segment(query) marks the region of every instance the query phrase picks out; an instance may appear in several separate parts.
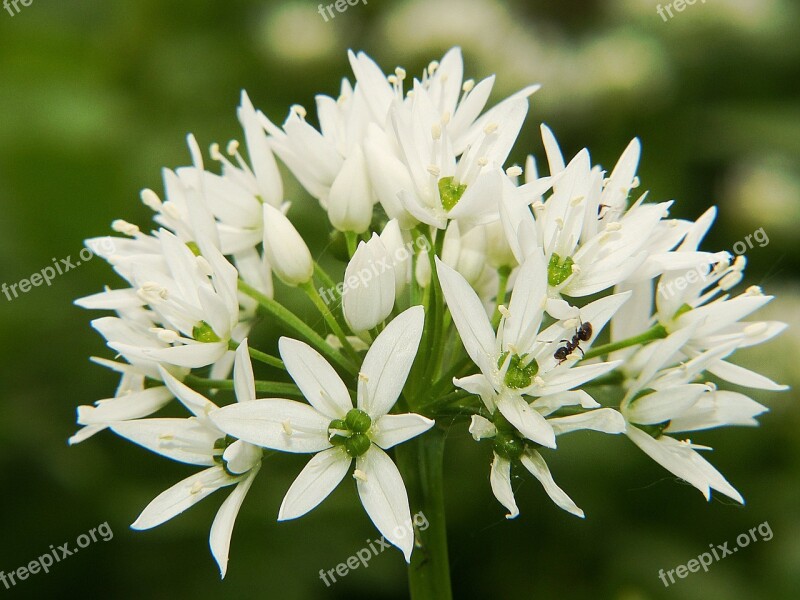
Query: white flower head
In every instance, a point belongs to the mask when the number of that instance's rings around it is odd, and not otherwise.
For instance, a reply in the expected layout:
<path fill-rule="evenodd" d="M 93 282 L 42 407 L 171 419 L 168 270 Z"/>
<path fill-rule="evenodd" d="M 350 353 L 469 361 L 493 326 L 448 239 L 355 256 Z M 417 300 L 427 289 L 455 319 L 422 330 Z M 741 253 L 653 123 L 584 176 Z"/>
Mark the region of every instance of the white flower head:
<path fill-rule="evenodd" d="M 168 388 L 194 416 L 190 418 L 157 418 L 133 420 L 115 423 L 110 428 L 117 434 L 154 452 L 170 459 L 207 468 L 181 481 L 160 494 L 146 507 L 132 525 L 133 529 L 141 530 L 153 528 L 173 518 L 222 487 L 235 486 L 218 511 L 212 524 L 209 541 L 212 553 L 219 566 L 222 578 L 226 574 L 231 536 L 238 511 L 260 468 L 263 451 L 259 447 L 240 440 L 232 439 L 209 419 L 209 414 L 218 409 L 214 403 L 177 380 L 163 369 L 162 376 Z M 255 398 L 254 379 L 246 339 L 237 350 L 234 378 L 237 402 L 248 402 Z"/>
<path fill-rule="evenodd" d="M 211 413 L 210 418 L 221 429 L 238 438 L 259 446 L 287 452 L 315 454 L 289 489 L 280 508 L 278 519 L 282 521 L 300 517 L 319 505 L 345 477 L 355 458 L 355 479 L 362 504 L 378 530 L 410 560 L 414 539 L 407 494 L 399 470 L 384 451 L 428 430 L 435 422 L 417 414 L 388 414 L 399 397 L 415 357 L 422 333 L 424 314 L 421 306 L 408 309 L 392 320 L 370 347 L 361 369 L 355 407 L 345 384 L 326 360 L 304 342 L 281 337 L 280 350 L 288 371 L 310 404 L 283 399 L 266 399 L 225 407 Z"/>

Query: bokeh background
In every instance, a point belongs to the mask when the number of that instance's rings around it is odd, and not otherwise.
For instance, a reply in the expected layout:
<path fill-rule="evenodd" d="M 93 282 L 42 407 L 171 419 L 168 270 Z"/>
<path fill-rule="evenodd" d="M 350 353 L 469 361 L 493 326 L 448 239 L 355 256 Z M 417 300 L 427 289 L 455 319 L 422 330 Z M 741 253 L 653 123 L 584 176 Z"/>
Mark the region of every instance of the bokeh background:
<path fill-rule="evenodd" d="M 388 71 L 401 64 L 413 75 L 454 44 L 463 47 L 469 77 L 497 74 L 496 99 L 533 81 L 541 84 L 513 159 L 521 162 L 528 151 L 543 158 L 537 125 L 547 121 L 570 156 L 587 145 L 595 162 L 610 168 L 633 135 L 643 139 L 642 185 L 657 200 L 676 198 L 673 215 L 694 219 L 711 203 L 721 211 L 707 248 L 726 249 L 763 226 L 770 244 L 748 250 L 747 280 L 777 297 L 760 317 L 790 322 L 792 329 L 767 347 L 737 354 L 737 359 L 797 389 L 800 313 L 798 230 L 800 223 L 800 43 L 800 6 L 793 0 L 710 0 L 694 4 L 665 23 L 650 0 L 543 1 L 454 0 L 368 1 L 325 23 L 312 0 L 277 3 L 147 0 L 35 0 L 15 16 L 0 10 L 0 282 L 15 283 L 60 258 L 77 255 L 85 238 L 106 233 L 115 217 L 149 227 L 150 212 L 137 201 L 140 188 L 161 190 L 160 169 L 188 164 L 185 135 L 194 131 L 203 146 L 241 136 L 234 112 L 242 88 L 273 121 L 281 122 L 293 102 L 313 109 L 314 93 L 337 94 L 340 77 L 350 75 L 345 49 L 364 49 Z M 114 540 L 99 543 L 0 594 L 4 597 L 203 598 L 403 598 L 406 594 L 405 568 L 398 551 L 386 552 L 328 589 L 318 577 L 377 536 L 350 486 L 341 486 L 323 506 L 297 523 L 275 523 L 280 500 L 304 458 L 269 461 L 247 498 L 234 533 L 228 578 L 222 584 L 207 547 L 208 528 L 222 497 L 212 497 L 155 531 L 136 533 L 127 527 L 153 496 L 193 471 L 104 434 L 69 449 L 76 407 L 112 395 L 116 378 L 86 359 L 110 354 L 87 324 L 94 316 L 71 305 L 73 299 L 117 283 L 108 266 L 94 260 L 11 302 L 0 295 L 0 569 L 10 571 L 105 521 L 114 529 Z M 717 496 L 709 503 L 619 437 L 574 434 L 548 460 L 557 480 L 588 513 L 585 522 L 556 509 L 530 477 L 519 481 L 520 519 L 508 523 L 489 490 L 487 449 L 474 444 L 462 426 L 451 430 L 446 460 L 450 542 L 455 592 L 461 598 L 764 599 L 800 598 L 800 407 L 796 391 L 754 395 L 770 407 L 759 428 L 700 433 L 692 439 L 715 447 L 711 459 L 748 500 L 744 508 Z M 767 520 L 774 534 L 665 590 L 657 575 Z M 326 222 L 314 203 L 287 177 L 287 196 L 296 202 L 301 228 L 322 250 Z"/>

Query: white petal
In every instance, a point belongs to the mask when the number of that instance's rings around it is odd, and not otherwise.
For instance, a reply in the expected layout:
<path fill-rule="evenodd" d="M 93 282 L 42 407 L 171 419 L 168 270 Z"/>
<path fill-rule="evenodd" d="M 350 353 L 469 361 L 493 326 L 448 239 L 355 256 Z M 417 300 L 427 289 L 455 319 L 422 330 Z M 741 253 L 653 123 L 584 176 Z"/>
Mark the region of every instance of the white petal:
<path fill-rule="evenodd" d="M 230 543 L 235 521 L 243 501 L 251 486 L 260 467 L 256 465 L 228 496 L 219 509 L 211 526 L 209 541 L 212 554 L 220 569 L 221 578 L 225 578 L 227 567 Z"/>
<path fill-rule="evenodd" d="M 580 430 L 592 430 L 612 434 L 623 433 L 626 429 L 626 424 L 622 415 L 616 410 L 609 408 L 603 408 L 582 413 L 558 418 L 549 419 L 548 421 L 557 435 Z"/>
<path fill-rule="evenodd" d="M 108 346 L 121 354 L 145 360 L 168 363 L 172 365 L 190 368 L 199 368 L 210 365 L 223 356 L 227 351 L 227 342 L 215 342 L 213 343 L 195 343 L 159 349 L 143 348 L 121 343 L 109 343 Z"/>
<path fill-rule="evenodd" d="M 583 408 L 587 409 L 600 408 L 601 405 L 591 397 L 588 393 L 583 390 L 571 390 L 541 397 L 535 400 L 530 404 L 541 414 L 546 416 L 565 406 L 574 406 L 579 405 Z"/>
<path fill-rule="evenodd" d="M 490 484 L 493 492 L 496 498 L 509 512 L 506 516 L 507 519 L 513 519 L 519 515 L 519 511 L 516 504 L 511 482 L 510 472 L 511 464 L 509 460 L 501 457 L 495 453 L 491 467 L 490 476 Z"/>
<path fill-rule="evenodd" d="M 404 386 L 417 352 L 424 324 L 424 309 L 420 306 L 415 306 L 408 309 L 393 319 L 374 341 L 365 358 L 361 371 L 366 378 L 365 386 L 359 388 L 358 407 L 366 412 L 374 419 L 388 413 L 397 400 Z M 363 392 L 365 388 L 366 396 L 362 398 Z"/>
<path fill-rule="evenodd" d="M 745 387 L 775 391 L 783 391 L 789 389 L 790 386 L 779 384 L 764 376 L 753 371 L 726 361 L 720 360 L 708 366 L 708 371 L 720 378 L 731 383 Z"/>
<path fill-rule="evenodd" d="M 181 481 L 163 492 L 150 502 L 130 527 L 137 530 L 149 529 L 160 525 L 181 513 L 220 488 L 237 482 L 239 478 L 233 478 L 226 474 L 222 467 L 215 466 L 195 474 Z"/>
<path fill-rule="evenodd" d="M 543 254 L 539 251 L 528 256 L 520 268 L 508 307 L 509 315 L 505 322 L 503 330 L 503 339 L 504 351 L 514 344 L 521 352 L 525 349 L 530 348 L 537 333 L 543 317 L 548 285 L 547 280 L 547 269 Z"/>
<path fill-rule="evenodd" d="M 487 408 L 490 412 L 494 412 L 495 408 L 495 398 L 497 393 L 488 378 L 483 373 L 453 380 L 454 384 L 458 387 L 472 394 L 479 395 Z"/>
<path fill-rule="evenodd" d="M 236 474 L 243 474 L 249 471 L 260 463 L 263 453 L 262 449 L 259 447 L 240 440 L 236 440 L 226 448 L 222 456 L 225 462 L 228 472 Z"/>
<path fill-rule="evenodd" d="M 319 452 L 330 447 L 327 431 L 330 420 L 312 407 L 300 402 L 284 399 L 261 399 L 249 402 L 233 404 L 214 411 L 209 416 L 216 426 L 226 433 L 249 443 L 286 452 L 299 453 Z"/>
<path fill-rule="evenodd" d="M 205 397 L 179 381 L 174 377 L 163 367 L 159 366 L 159 372 L 165 384 L 180 402 L 196 416 L 202 420 L 206 419 L 208 414 L 213 410 L 217 409 L 216 405 Z"/>
<path fill-rule="evenodd" d="M 417 436 L 431 428 L 435 423 L 434 421 L 414 413 L 383 415 L 374 422 L 370 431 L 370 436 L 373 442 L 384 449 L 388 449 L 398 444 Z"/>
<path fill-rule="evenodd" d="M 321 413 L 333 420 L 343 418 L 353 405 L 346 387 L 339 376 L 330 364 L 316 351 L 304 342 L 285 337 L 281 337 L 279 341 L 279 351 L 288 371 L 300 389 L 306 399 Z"/>
<path fill-rule="evenodd" d="M 485 374 L 491 374 L 496 365 L 492 365 L 492 358 L 495 354 L 495 335 L 483 305 L 475 292 L 461 275 L 440 261 L 437 256 L 436 266 L 441 285 L 446 301 L 467 353 Z"/>
<path fill-rule="evenodd" d="M 673 418 L 665 431 L 670 432 L 693 431 L 728 425 L 735 425 L 754 426 L 758 424 L 755 417 L 767 411 L 767 408 L 743 394 L 735 392 L 719 390 L 704 396 L 679 418 Z"/>
<path fill-rule="evenodd" d="M 497 407 L 506 419 L 521 433 L 529 439 L 544 446 L 552 448 L 556 447 L 555 435 L 552 428 L 544 417 L 531 407 L 519 394 L 511 393 L 503 391 L 496 399 Z"/>
<path fill-rule="evenodd" d="M 539 453 L 533 450 L 527 450 L 520 458 L 522 463 L 540 482 L 548 495 L 553 501 L 557 505 L 564 510 L 580 518 L 584 518 L 584 513 L 572 500 L 554 481 L 546 463 Z"/>
<path fill-rule="evenodd" d="M 564 392 L 596 378 L 614 369 L 622 363 L 622 361 L 612 361 L 603 363 L 591 364 L 565 369 L 558 369 L 544 375 L 545 385 L 537 388 L 535 392 L 538 395 L 546 395 Z"/>
<path fill-rule="evenodd" d="M 104 400 L 97 401 L 97 406 L 79 406 L 78 411 L 78 417 L 77 422 L 82 425 L 103 424 L 113 421 L 119 421 L 146 417 L 156 412 L 168 404 L 174 397 L 171 391 L 166 387 L 158 386 Z"/>
<path fill-rule="evenodd" d="M 486 438 L 494 438 L 497 434 L 497 430 L 494 424 L 486 418 L 476 414 L 477 415 L 472 415 L 469 430 L 476 442 Z"/>
<path fill-rule="evenodd" d="M 290 520 L 304 515 L 320 504 L 336 487 L 342 480 L 349 469 L 352 460 L 341 447 L 334 447 L 317 454 L 310 460 L 292 484 L 283 500 L 279 510 L 278 521 Z"/>
<path fill-rule="evenodd" d="M 364 473 L 366 477 L 357 479 L 357 487 L 361 501 L 368 515 L 382 535 L 391 543 L 401 549 L 407 562 L 409 563 L 414 544 L 414 534 L 406 489 L 397 467 L 385 452 L 373 444 L 366 453 L 356 459 L 356 468 Z"/>
<path fill-rule="evenodd" d="M 236 397 L 238 402 L 251 401 L 256 400 L 255 382 L 251 360 L 249 354 L 248 340 L 244 339 L 236 350 L 236 356 L 234 366 L 234 384 Z"/>
<path fill-rule="evenodd" d="M 701 384 L 687 384 L 656 392 L 637 398 L 625 408 L 625 414 L 631 422 L 645 425 L 661 423 L 683 415 L 687 411 L 705 394 L 711 390 L 708 386 Z"/>
<path fill-rule="evenodd" d="M 176 461 L 192 464 L 210 466 L 214 464 L 212 453 L 214 442 L 222 436 L 221 432 L 205 425 L 197 419 L 157 418 L 123 421 L 113 424 L 110 427 L 115 433 L 151 451 Z"/>
<path fill-rule="evenodd" d="M 744 502 L 741 496 L 725 479 L 720 473 L 688 445 L 666 436 L 655 439 L 638 428 L 631 426 L 626 431 L 627 436 L 642 450 L 663 467 L 701 491 L 708 501 L 710 498 L 710 487 L 716 489 L 743 504 Z"/>

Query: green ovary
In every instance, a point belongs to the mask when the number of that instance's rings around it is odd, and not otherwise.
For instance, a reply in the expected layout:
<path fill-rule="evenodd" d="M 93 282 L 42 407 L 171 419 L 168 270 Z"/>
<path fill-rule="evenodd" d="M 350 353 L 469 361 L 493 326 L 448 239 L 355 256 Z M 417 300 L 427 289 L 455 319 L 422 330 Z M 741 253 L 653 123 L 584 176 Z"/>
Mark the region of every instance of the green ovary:
<path fill-rule="evenodd" d="M 548 284 L 554 287 L 559 285 L 568 279 L 571 274 L 572 274 L 574 262 L 570 256 L 562 260 L 558 254 L 553 253 L 548 265 Z"/>
<path fill-rule="evenodd" d="M 453 176 L 441 178 L 438 182 L 438 184 L 442 205 L 445 210 L 450 211 L 458 202 L 467 188 L 466 184 L 455 184 Z"/>
<path fill-rule="evenodd" d="M 193 338 L 197 341 L 205 343 L 213 343 L 221 341 L 218 335 L 214 331 L 212 327 L 206 321 L 202 321 L 193 328 Z"/>
<path fill-rule="evenodd" d="M 504 380 L 505 385 L 513 389 L 519 389 L 528 387 L 538 372 L 538 364 L 535 359 L 530 361 L 526 366 L 521 366 L 527 355 L 520 356 L 515 354 L 511 356 Z M 502 368 L 503 364 L 508 356 L 508 352 L 504 352 L 498 360 L 498 368 Z"/>

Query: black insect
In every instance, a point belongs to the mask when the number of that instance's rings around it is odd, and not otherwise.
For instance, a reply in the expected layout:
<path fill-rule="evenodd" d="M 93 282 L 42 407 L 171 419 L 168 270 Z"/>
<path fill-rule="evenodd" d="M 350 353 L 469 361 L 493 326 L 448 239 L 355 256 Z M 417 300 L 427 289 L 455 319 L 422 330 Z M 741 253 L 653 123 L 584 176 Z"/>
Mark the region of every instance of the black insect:
<path fill-rule="evenodd" d="M 579 345 L 581 341 L 587 341 L 591 338 L 593 329 L 591 323 L 582 321 L 571 340 L 562 339 L 560 341 L 565 343 L 565 345 L 557 349 L 553 356 L 559 361 L 559 365 L 565 361 L 576 349 L 580 351 L 583 357 L 584 351 Z"/>

